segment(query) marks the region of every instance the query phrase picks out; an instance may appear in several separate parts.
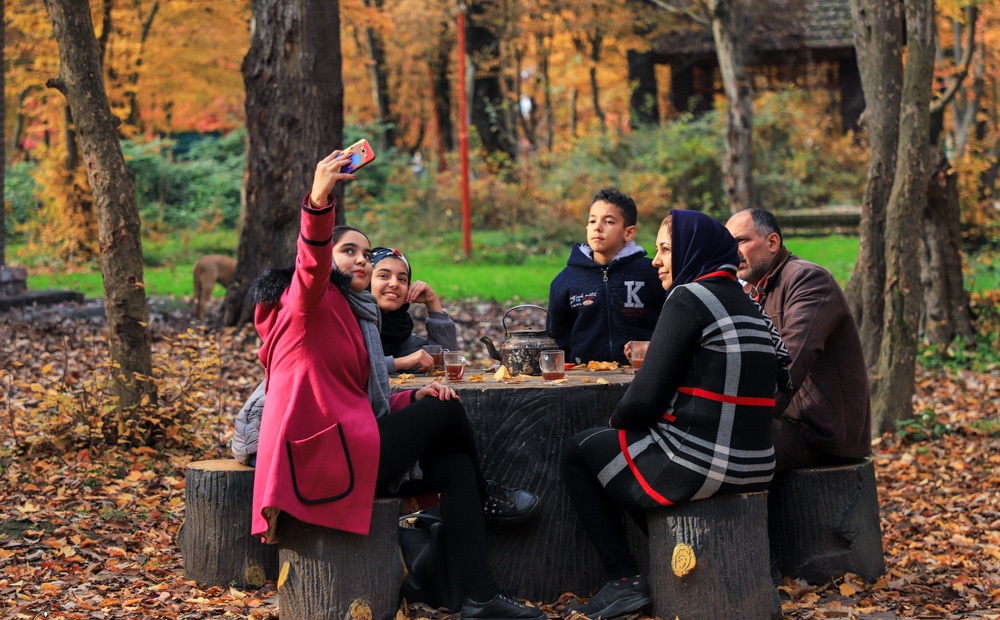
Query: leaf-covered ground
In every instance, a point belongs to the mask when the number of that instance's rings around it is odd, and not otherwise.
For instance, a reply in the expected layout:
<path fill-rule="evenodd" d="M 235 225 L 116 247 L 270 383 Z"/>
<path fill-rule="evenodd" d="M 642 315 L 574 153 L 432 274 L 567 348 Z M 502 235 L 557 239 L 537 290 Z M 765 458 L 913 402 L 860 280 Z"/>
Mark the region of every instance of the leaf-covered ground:
<path fill-rule="evenodd" d="M 95 308 L 52 308 L 0 313 L 0 589 L 0 614 L 5 618 L 133 618 L 170 619 L 273 617 L 278 613 L 274 583 L 252 592 L 223 586 L 204 590 L 185 578 L 176 536 L 184 517 L 184 471 L 188 461 L 228 456 L 226 444 L 235 412 L 260 375 L 248 332 L 190 330 L 187 309 L 169 309 L 151 315 L 158 364 L 174 379 L 160 385 L 164 420 L 183 447 L 102 451 L 89 442 L 95 422 L 86 412 L 101 411 L 97 388 L 86 380 L 102 368 L 103 323 Z M 877 443 L 875 455 L 887 573 L 870 585 L 851 575 L 818 587 L 787 580 L 781 589 L 785 618 L 1000 618 L 1000 437 L 1000 372 L 919 372 L 916 412 L 932 411 L 920 428 L 938 437 L 912 443 L 887 434 Z M 467 340 L 464 346 L 483 360 L 483 346 L 472 343 L 485 332 L 498 340 L 496 305 L 475 303 L 452 309 Z M 412 608 L 400 613 L 410 618 L 442 616 L 431 610 Z M 567 599 L 536 602 L 555 616 Z"/>

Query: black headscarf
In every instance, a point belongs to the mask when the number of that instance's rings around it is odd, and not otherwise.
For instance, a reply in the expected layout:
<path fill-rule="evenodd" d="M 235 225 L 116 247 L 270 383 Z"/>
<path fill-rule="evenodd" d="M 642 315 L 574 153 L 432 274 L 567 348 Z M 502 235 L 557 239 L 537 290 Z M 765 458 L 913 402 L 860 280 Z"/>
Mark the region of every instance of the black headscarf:
<path fill-rule="evenodd" d="M 392 357 L 402 357 L 402 347 L 409 338 L 413 332 L 413 321 L 408 312 L 409 304 L 404 304 L 396 310 L 387 312 L 380 309 L 382 317 L 381 334 L 381 342 L 384 353 Z M 403 262 L 407 269 L 408 276 L 412 282 L 412 271 L 408 260 L 397 250 L 393 248 L 378 247 L 372 250 L 372 262 L 373 268 L 381 261 L 387 258 L 395 258 Z"/>
<path fill-rule="evenodd" d="M 736 241 L 724 226 L 706 214 L 697 211 L 685 210 L 671 210 L 672 286 L 687 284 L 706 274 L 722 271 L 735 275 L 738 262 L 738 247 Z"/>

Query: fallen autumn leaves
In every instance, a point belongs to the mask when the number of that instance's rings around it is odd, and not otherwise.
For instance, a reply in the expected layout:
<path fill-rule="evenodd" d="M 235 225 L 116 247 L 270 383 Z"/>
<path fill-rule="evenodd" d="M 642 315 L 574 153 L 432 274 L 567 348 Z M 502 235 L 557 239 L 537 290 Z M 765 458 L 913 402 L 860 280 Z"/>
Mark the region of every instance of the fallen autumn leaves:
<path fill-rule="evenodd" d="M 16 311 L 0 315 L 0 428 L 4 429 L 0 458 L 0 610 L 5 618 L 125 618 L 265 618 L 276 613 L 277 597 L 272 583 L 255 592 L 220 586 L 204 590 L 184 578 L 176 536 L 183 518 L 184 467 L 192 460 L 227 457 L 232 418 L 260 375 L 253 342 L 244 342 L 247 332 L 210 334 L 196 328 L 194 339 L 213 340 L 221 354 L 213 377 L 190 387 L 200 403 L 188 449 L 101 450 L 48 434 L 46 419 L 59 413 L 39 406 L 44 376 L 62 372 L 84 376 L 100 365 L 102 321 L 53 311 Z M 818 587 L 787 580 L 781 588 L 786 618 L 1000 618 L 1000 437 L 1000 375 L 919 371 L 916 411 L 931 409 L 946 433 L 934 440 L 907 444 L 888 434 L 877 443 L 875 457 L 888 573 L 871 585 L 852 576 Z M 471 304 L 453 311 L 469 351 L 477 350 L 473 342 L 484 333 L 496 339 L 497 308 L 489 304 Z M 189 327 L 185 310 L 154 315 L 152 325 L 160 353 L 173 353 L 179 335 Z M 432 618 L 441 614 L 422 608 L 410 608 L 406 616 Z M 566 601 L 539 601 L 554 615 Z"/>

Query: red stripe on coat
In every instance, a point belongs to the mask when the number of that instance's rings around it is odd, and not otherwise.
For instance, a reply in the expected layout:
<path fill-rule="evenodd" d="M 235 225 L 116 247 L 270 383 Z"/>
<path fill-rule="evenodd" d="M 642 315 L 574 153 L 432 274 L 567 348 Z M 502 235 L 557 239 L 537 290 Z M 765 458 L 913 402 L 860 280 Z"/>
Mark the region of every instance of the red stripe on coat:
<path fill-rule="evenodd" d="M 699 388 L 679 387 L 678 392 L 689 395 L 704 398 L 718 402 L 740 405 L 758 406 L 765 407 L 774 407 L 775 403 L 775 398 L 747 397 L 731 396 L 713 392 Z"/>
<path fill-rule="evenodd" d="M 623 455 L 630 469 L 643 490 L 651 497 L 661 505 L 666 506 L 672 505 L 672 503 L 660 494 L 649 484 L 638 470 L 630 454 L 629 454 L 625 430 L 619 430 L 619 441 Z"/>

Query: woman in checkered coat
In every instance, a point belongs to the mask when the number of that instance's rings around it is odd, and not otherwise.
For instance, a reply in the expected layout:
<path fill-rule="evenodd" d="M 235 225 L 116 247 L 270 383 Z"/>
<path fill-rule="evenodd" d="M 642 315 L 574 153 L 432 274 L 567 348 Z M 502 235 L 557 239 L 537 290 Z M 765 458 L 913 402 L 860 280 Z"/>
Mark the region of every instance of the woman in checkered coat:
<path fill-rule="evenodd" d="M 675 210 L 663 221 L 657 237 L 653 264 L 668 295 L 649 345 L 643 365 L 610 418 L 609 428 L 590 429 L 569 438 L 563 446 L 561 468 L 565 485 L 591 542 L 595 545 L 610 581 L 585 605 L 570 606 L 567 611 L 608 618 L 638 611 L 651 605 L 648 586 L 627 546 L 622 508 L 645 527 L 645 510 L 722 494 L 765 490 L 775 470 L 770 430 L 778 370 L 789 360 L 779 337 L 763 313 L 736 282 L 737 244 L 723 226 L 702 212 Z"/>

